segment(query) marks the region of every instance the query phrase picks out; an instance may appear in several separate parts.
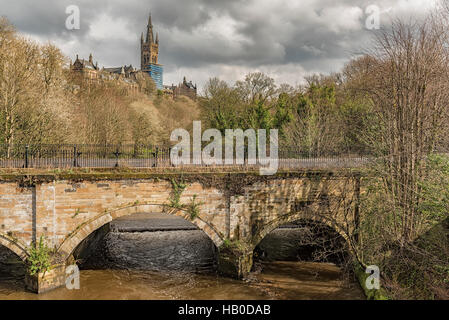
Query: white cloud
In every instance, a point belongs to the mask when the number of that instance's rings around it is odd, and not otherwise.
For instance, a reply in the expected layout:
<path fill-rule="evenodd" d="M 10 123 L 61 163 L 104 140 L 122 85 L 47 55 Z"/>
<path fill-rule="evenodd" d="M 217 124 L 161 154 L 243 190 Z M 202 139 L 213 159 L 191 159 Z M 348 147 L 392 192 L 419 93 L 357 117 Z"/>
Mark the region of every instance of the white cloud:
<path fill-rule="evenodd" d="M 323 24 L 329 28 L 332 32 L 338 33 L 344 31 L 353 31 L 362 29 L 362 24 L 361 22 L 364 16 L 363 10 L 359 7 L 347 7 L 340 6 L 336 7 L 332 7 L 326 8 L 322 11 L 321 18 Z"/>
<path fill-rule="evenodd" d="M 128 21 L 123 18 L 114 18 L 105 13 L 101 13 L 93 20 L 89 27 L 88 36 L 97 41 L 104 40 L 127 40 L 133 34 L 132 30 L 128 28 Z"/>

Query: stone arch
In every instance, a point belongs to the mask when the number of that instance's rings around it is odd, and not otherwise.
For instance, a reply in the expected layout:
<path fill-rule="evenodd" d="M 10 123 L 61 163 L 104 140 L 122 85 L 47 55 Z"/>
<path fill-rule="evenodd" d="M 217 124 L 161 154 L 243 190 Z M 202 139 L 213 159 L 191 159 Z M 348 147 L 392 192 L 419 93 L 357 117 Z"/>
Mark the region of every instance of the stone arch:
<path fill-rule="evenodd" d="M 285 224 L 296 221 L 301 220 L 309 220 L 314 222 L 321 223 L 334 230 L 349 244 L 348 237 L 345 231 L 341 226 L 324 215 L 314 214 L 310 214 L 302 212 L 297 213 L 284 215 L 273 221 L 265 225 L 257 234 L 252 240 L 251 245 L 251 249 L 254 250 L 265 237 L 271 232 Z"/>
<path fill-rule="evenodd" d="M 193 220 L 190 220 L 186 212 L 169 207 L 165 205 L 157 204 L 138 204 L 136 205 L 114 209 L 98 215 L 82 224 L 77 227 L 74 231 L 70 233 L 58 248 L 58 252 L 63 260 L 66 261 L 80 243 L 96 230 L 118 218 L 127 216 L 141 212 L 155 212 L 173 215 L 180 217 L 190 222 L 196 226 L 206 234 L 210 238 L 217 248 L 222 245 L 223 241 L 218 231 L 214 229 L 211 225 L 204 221 L 199 217 Z"/>
<path fill-rule="evenodd" d="M 9 237 L 5 235 L 1 234 L 0 235 L 0 245 L 4 246 L 5 247 L 17 255 L 21 260 L 25 261 L 28 256 L 28 254 L 26 248 Z"/>

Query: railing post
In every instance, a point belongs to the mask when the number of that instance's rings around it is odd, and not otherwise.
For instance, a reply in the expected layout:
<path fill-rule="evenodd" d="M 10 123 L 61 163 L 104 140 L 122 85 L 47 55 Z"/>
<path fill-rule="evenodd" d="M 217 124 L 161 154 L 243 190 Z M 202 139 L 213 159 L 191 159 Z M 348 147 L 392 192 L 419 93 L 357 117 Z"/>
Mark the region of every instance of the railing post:
<path fill-rule="evenodd" d="M 115 167 L 118 168 L 119 166 L 119 156 L 121 155 L 121 151 L 120 153 L 119 148 L 117 148 L 115 152 L 112 154 L 114 154 L 116 158 L 116 162 Z"/>
<path fill-rule="evenodd" d="M 77 147 L 78 146 L 74 145 L 73 156 L 73 167 L 75 167 L 76 169 L 77 165 L 77 155 L 78 155 L 77 151 Z"/>
<path fill-rule="evenodd" d="M 158 159 L 159 149 L 160 148 L 156 147 L 155 152 L 155 167 L 158 167 Z"/>
<path fill-rule="evenodd" d="M 29 153 L 29 147 L 27 144 L 25 147 L 25 168 L 29 168 L 29 161 L 28 157 Z"/>

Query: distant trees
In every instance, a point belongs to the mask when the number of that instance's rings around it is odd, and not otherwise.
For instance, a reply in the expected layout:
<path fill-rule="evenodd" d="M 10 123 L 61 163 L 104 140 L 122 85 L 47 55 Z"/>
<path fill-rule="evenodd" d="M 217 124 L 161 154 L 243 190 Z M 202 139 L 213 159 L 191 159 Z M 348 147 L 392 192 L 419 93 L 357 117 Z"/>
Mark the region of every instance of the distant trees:
<path fill-rule="evenodd" d="M 272 79 L 262 73 L 248 74 L 243 81 L 237 81 L 233 87 L 225 82 L 216 78 L 210 79 L 206 85 L 204 95 L 201 100 L 203 111 L 203 116 L 208 126 L 222 130 L 229 128 L 279 129 L 281 136 L 281 145 L 313 156 L 327 155 L 331 153 L 368 152 L 368 146 L 361 138 L 360 132 L 363 128 L 365 119 L 369 118 L 369 104 L 366 99 L 352 95 L 347 88 L 342 75 L 308 77 L 306 85 L 297 88 L 284 84 L 278 87 Z"/>
<path fill-rule="evenodd" d="M 83 90 L 76 95 L 77 101 L 77 107 L 73 110 L 72 115 L 73 119 L 72 124 L 75 132 L 77 132 L 76 138 L 78 143 L 101 144 L 118 144 L 125 143 L 130 141 L 129 127 L 127 121 L 127 105 L 126 96 L 123 96 L 120 89 L 112 84 L 105 85 L 91 84 L 89 90 Z"/>
<path fill-rule="evenodd" d="M 274 79 L 260 72 L 251 73 L 246 76 L 244 81 L 237 81 L 235 84 L 235 88 L 241 100 L 248 104 L 253 104 L 257 102 L 265 103 L 269 100 L 274 97 L 277 92 L 277 90 Z"/>
<path fill-rule="evenodd" d="M 226 129 L 238 128 L 241 123 L 241 114 L 244 110 L 243 104 L 235 89 L 231 87 L 225 82 L 216 78 L 211 78 L 206 84 L 204 91 L 204 96 L 200 101 L 203 108 L 203 113 L 206 121 L 209 127 L 216 128 L 223 131 Z"/>
<path fill-rule="evenodd" d="M 64 128 L 61 117 L 64 113 L 65 101 L 62 89 L 62 67 L 64 63 L 63 57 L 58 49 L 50 45 L 40 46 L 30 40 L 19 37 L 5 19 L 0 19 L 0 127 L 0 140 L 7 145 L 7 153 L 10 154 L 13 143 L 43 143 L 51 141 L 58 141 L 64 133 Z M 55 110 L 56 105 L 59 110 Z"/>
<path fill-rule="evenodd" d="M 309 78 L 307 86 L 293 98 L 294 104 L 294 121 L 289 127 L 287 134 L 290 144 L 298 146 L 302 152 L 317 156 L 336 151 L 341 145 L 341 136 L 338 132 L 339 123 L 338 122 L 338 108 L 336 102 L 336 83 L 325 83 L 324 79 L 313 78 Z"/>
<path fill-rule="evenodd" d="M 210 79 L 205 86 L 204 96 L 200 101 L 206 126 L 218 129 L 224 133 L 225 129 L 234 129 L 238 128 L 245 129 L 279 129 L 282 135 L 284 127 L 291 121 L 291 108 L 287 101 L 289 96 L 284 93 L 281 99 L 279 93 L 273 79 L 261 73 L 253 73 L 247 75 L 244 81 L 237 81 L 234 86 L 230 86 L 225 82 L 216 78 Z"/>

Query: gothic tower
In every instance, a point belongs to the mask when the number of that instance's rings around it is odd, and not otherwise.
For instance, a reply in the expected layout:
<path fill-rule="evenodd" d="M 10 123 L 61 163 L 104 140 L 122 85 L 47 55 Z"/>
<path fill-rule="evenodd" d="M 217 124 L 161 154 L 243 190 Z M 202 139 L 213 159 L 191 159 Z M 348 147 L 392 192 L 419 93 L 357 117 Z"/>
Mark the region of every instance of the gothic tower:
<path fill-rule="evenodd" d="M 150 13 L 148 21 L 146 33 L 146 37 L 144 39 L 144 33 L 142 33 L 141 38 L 141 70 L 148 73 L 152 77 L 156 84 L 156 87 L 161 90 L 163 89 L 163 70 L 162 65 L 158 64 L 159 44 L 159 38 L 157 33 L 155 38 L 154 35 L 152 22 L 151 13 Z"/>

